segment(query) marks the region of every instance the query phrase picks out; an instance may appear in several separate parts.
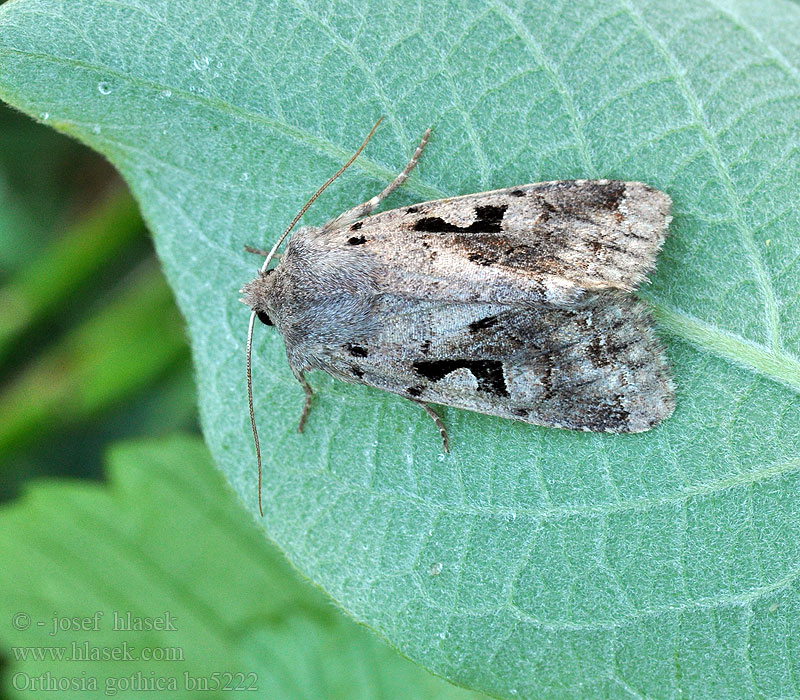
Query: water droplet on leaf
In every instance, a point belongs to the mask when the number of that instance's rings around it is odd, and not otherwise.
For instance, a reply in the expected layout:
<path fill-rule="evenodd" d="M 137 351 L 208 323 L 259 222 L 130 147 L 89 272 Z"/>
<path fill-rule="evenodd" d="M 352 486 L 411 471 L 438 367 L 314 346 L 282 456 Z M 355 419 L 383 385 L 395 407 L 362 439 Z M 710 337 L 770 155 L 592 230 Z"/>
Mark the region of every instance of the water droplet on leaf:
<path fill-rule="evenodd" d="M 207 56 L 201 56 L 203 57 L 193 59 L 193 66 L 196 70 L 203 71 L 207 70 L 210 64 L 210 58 Z"/>

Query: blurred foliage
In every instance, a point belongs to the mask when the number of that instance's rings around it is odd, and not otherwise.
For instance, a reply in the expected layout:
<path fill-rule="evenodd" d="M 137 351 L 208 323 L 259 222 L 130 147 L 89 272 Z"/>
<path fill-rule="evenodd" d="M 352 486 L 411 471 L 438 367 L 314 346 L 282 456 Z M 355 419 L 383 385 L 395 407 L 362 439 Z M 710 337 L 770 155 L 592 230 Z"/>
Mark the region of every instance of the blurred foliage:
<path fill-rule="evenodd" d="M 215 470 L 201 439 L 181 437 L 121 444 L 110 450 L 108 484 L 102 485 L 47 480 L 26 489 L 21 499 L 0 509 L 0 589 L 8 593 L 0 598 L 0 621 L 14 620 L 18 614 L 28 615 L 31 625 L 0 623 L 0 646 L 13 660 L 0 683 L 9 698 L 41 697 L 24 686 L 47 672 L 58 678 L 94 679 L 98 687 L 44 693 L 49 698 L 103 698 L 120 689 L 118 697 L 215 698 L 245 697 L 284 700 L 477 700 L 483 696 L 451 686 L 404 658 L 335 608 L 322 593 L 300 579 L 274 547 L 268 544 Z M 243 673 L 233 684 L 258 691 L 190 691 L 184 675 L 214 684 L 214 674 Z M 170 619 L 169 629 L 113 630 L 114 613 L 124 619 L 126 615 Z M 72 645 L 104 650 L 129 646 L 131 657 L 127 661 L 78 659 L 72 654 Z M 159 693 L 130 691 L 139 671 L 145 680 L 159 679 L 165 689 L 173 682 L 176 690 Z M 53 629 L 54 610 L 61 621 L 98 615 L 92 629 Z M 66 659 L 36 659 L 30 650 L 65 648 Z M 141 655 L 146 647 L 157 652 L 150 660 Z"/>
<path fill-rule="evenodd" d="M 110 441 L 129 435 L 157 435 L 177 429 L 197 430 L 194 388 L 183 324 L 161 274 L 138 209 L 112 167 L 100 155 L 5 106 L 0 106 L 0 500 L 14 496 L 23 481 L 37 475 L 54 474 L 97 477 L 101 475 L 101 454 Z"/>

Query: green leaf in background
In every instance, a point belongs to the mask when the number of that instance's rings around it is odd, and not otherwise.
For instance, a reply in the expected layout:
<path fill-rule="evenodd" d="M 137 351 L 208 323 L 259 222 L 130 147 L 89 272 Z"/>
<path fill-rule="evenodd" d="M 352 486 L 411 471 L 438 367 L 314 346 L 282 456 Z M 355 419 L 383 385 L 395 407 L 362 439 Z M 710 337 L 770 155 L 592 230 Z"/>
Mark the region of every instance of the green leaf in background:
<path fill-rule="evenodd" d="M 115 176 L 108 164 L 84 147 L 31 121 L 28 117 L 0 104 L 0 280 L 23 264 L 32 262 L 51 236 L 74 222 L 75 215 L 95 204 L 102 187 Z"/>
<path fill-rule="evenodd" d="M 0 652 L 10 661 L 2 682 L 5 698 L 106 698 L 116 688 L 120 697 L 216 698 L 255 697 L 276 700 L 387 700 L 416 699 L 477 700 L 477 694 L 450 686 L 402 657 L 340 613 L 316 590 L 299 580 L 276 550 L 265 542 L 213 469 L 207 450 L 199 439 L 176 437 L 168 440 L 122 444 L 111 452 L 110 486 L 50 481 L 37 483 L 19 502 L 0 508 Z M 167 629 L 143 631 L 114 630 L 115 612 L 118 620 L 142 618 L 169 620 Z M 259 692 L 189 692 L 205 683 L 226 682 L 225 673 L 236 674 L 230 684 L 257 688 Z M 79 660 L 76 654 L 112 653 L 126 648 L 129 659 Z M 74 678 L 77 688 L 49 692 L 43 678 L 49 674 L 52 683 Z M 71 618 L 91 619 L 85 629 L 68 629 Z M 147 687 L 169 689 L 174 681 L 177 692 L 149 692 Z"/>
<path fill-rule="evenodd" d="M 267 329 L 256 336 L 256 406 L 266 449 L 264 526 L 301 571 L 405 654 L 461 684 L 509 697 L 800 697 L 800 457 L 800 332 L 799 75 L 796 39 L 800 8 L 783 0 L 726 0 L 525 2 L 202 2 L 198 0 L 16 0 L 0 9 L 0 97 L 103 152 L 121 170 L 143 210 L 191 334 L 205 435 L 217 463 L 249 510 L 255 513 L 255 474 L 245 398 L 243 356 L 247 311 L 235 300 L 258 263 L 241 246 L 268 246 L 310 193 L 350 155 L 379 113 L 388 119 L 356 166 L 319 200 L 306 219 L 316 224 L 376 193 L 403 166 L 425 126 L 435 130 L 419 170 L 389 205 L 543 180 L 577 177 L 611 177 L 646 181 L 673 196 L 675 219 L 651 285 L 642 290 L 660 322 L 678 386 L 674 417 L 646 435 L 572 434 L 445 408 L 454 453 L 440 457 L 438 435 L 419 409 L 394 396 L 312 375 L 317 397 L 304 435 L 294 432 L 303 397 L 285 362 L 281 340 Z"/>
<path fill-rule="evenodd" d="M 17 262 L 19 250 L 25 247 L 21 244 L 31 235 L 35 228 L 31 214 L 14 198 L 4 173 L 0 173 L 0 220 L 3 226 L 3 234 L 0 238 L 0 269 L 11 267 Z"/>
<path fill-rule="evenodd" d="M 95 416 L 122 398 L 128 397 L 138 389 L 153 382 L 185 357 L 186 349 L 179 318 L 167 286 L 155 266 L 145 265 L 133 275 L 118 297 L 110 297 L 103 312 L 78 325 L 56 346 L 41 354 L 29 367 L 14 378 L 0 395 L 0 455 L 32 440 L 53 426 L 77 424 L 81 420 Z M 0 470 L 7 467 L 0 460 Z M 5 297 L 0 289 L 0 300 Z"/>
<path fill-rule="evenodd" d="M 31 264 L 20 266 L 0 290 L 0 306 L 4 312 L 0 320 L 0 360 L 4 360 L 10 348 L 29 327 L 41 323 L 57 312 L 63 310 L 62 303 L 93 278 L 98 276 L 114 257 L 124 254 L 129 243 L 145 233 L 135 204 L 126 192 L 114 193 L 88 217 L 81 220 L 58 238 Z M 0 222 L 6 224 L 8 220 L 0 204 Z"/>

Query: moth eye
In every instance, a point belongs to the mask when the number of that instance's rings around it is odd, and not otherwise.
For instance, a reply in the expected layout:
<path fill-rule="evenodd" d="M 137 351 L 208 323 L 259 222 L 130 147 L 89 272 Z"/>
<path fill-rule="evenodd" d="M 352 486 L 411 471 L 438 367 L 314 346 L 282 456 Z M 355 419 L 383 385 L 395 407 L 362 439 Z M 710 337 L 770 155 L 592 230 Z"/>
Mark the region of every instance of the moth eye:
<path fill-rule="evenodd" d="M 273 326 L 274 324 L 268 314 L 262 311 L 258 311 L 256 314 L 257 318 L 264 324 L 268 326 Z"/>

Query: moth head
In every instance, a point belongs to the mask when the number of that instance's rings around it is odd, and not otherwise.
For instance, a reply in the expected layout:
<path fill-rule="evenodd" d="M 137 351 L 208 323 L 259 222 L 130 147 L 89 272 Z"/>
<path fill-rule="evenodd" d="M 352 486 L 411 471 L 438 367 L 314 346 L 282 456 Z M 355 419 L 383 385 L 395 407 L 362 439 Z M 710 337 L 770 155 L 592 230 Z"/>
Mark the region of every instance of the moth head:
<path fill-rule="evenodd" d="M 275 284 L 274 268 L 259 272 L 257 277 L 243 287 L 241 291 L 243 296 L 240 300 L 251 308 L 256 318 L 264 324 L 270 326 L 275 325 L 275 320 L 278 316 L 278 311 L 276 307 L 274 289 Z"/>
<path fill-rule="evenodd" d="M 254 323 L 256 318 L 266 325 L 274 325 L 276 318 L 276 308 L 274 287 L 280 275 L 275 275 L 273 269 L 268 269 L 269 264 L 276 254 L 280 245 L 303 215 L 320 194 L 351 165 L 367 144 L 383 118 L 382 116 L 375 124 L 361 145 L 349 160 L 316 191 L 297 214 L 268 253 L 257 277 L 241 289 L 244 298 L 240 299 L 252 309 L 249 323 L 246 347 L 246 373 L 250 419 L 256 453 L 258 473 L 258 504 L 259 512 L 263 517 L 262 498 L 262 473 L 261 454 L 255 418 L 252 385 L 252 343 Z"/>

